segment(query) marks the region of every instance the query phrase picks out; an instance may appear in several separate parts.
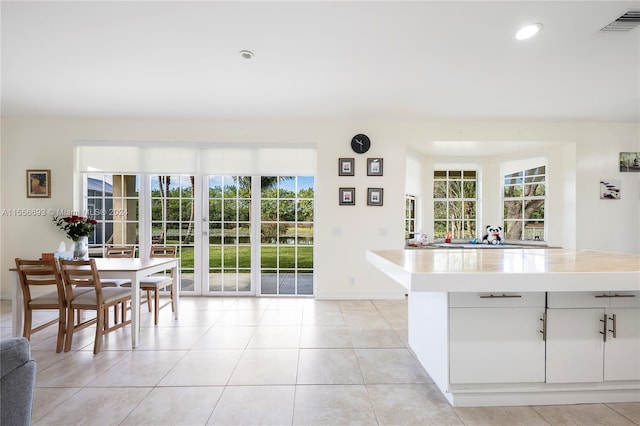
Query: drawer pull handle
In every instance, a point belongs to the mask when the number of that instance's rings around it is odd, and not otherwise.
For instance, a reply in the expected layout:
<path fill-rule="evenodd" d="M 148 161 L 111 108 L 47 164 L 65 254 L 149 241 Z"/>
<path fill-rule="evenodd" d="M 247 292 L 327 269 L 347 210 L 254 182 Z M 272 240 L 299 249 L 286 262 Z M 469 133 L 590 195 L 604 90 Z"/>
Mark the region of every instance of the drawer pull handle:
<path fill-rule="evenodd" d="M 617 294 L 612 295 L 608 295 L 602 294 L 604 295 L 597 295 L 593 297 L 598 298 L 633 298 L 637 296 L 633 294 L 625 294 L 621 295 Z"/>
<path fill-rule="evenodd" d="M 507 294 L 497 295 L 491 294 L 489 295 L 481 295 L 480 298 L 520 298 L 523 296 L 519 295 L 505 295 Z"/>

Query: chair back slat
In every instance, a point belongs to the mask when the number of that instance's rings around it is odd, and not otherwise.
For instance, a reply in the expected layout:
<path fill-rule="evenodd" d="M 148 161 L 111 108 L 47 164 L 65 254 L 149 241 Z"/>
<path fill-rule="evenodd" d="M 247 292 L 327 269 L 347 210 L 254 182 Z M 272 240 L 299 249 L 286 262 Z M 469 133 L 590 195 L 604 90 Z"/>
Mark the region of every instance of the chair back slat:
<path fill-rule="evenodd" d="M 135 258 L 135 246 L 107 246 L 106 250 L 105 257 L 114 258 Z"/>
<path fill-rule="evenodd" d="M 67 298 L 70 300 L 73 298 L 73 287 L 92 287 L 96 292 L 99 299 L 102 293 L 102 288 L 99 276 L 94 259 L 84 260 L 67 260 L 61 259 L 60 264 L 62 272 L 63 280 L 65 284 Z"/>
<path fill-rule="evenodd" d="M 31 287 L 37 287 L 49 286 L 54 287 L 58 294 L 59 300 L 64 300 L 64 286 L 59 266 L 56 259 L 36 260 L 31 260 L 16 258 L 15 262 L 23 294 L 24 303 L 27 304 L 32 300 L 31 291 Z"/>
<path fill-rule="evenodd" d="M 172 258 L 176 257 L 176 246 L 152 246 L 150 252 L 150 257 L 157 257 Z"/>

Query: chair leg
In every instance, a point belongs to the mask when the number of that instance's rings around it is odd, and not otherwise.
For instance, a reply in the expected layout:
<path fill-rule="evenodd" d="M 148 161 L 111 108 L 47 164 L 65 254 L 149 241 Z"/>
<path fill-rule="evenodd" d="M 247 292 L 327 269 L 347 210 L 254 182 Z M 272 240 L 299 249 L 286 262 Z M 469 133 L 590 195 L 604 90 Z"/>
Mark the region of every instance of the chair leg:
<path fill-rule="evenodd" d="M 64 342 L 65 338 L 66 318 L 66 311 L 63 307 L 59 309 L 58 332 L 56 348 L 56 353 L 60 353 L 63 349 Z"/>
<path fill-rule="evenodd" d="M 103 307 L 98 307 L 97 314 L 96 331 L 94 345 L 94 352 L 93 350 L 94 356 L 100 352 L 102 340 L 102 337 L 104 333 L 105 311 L 108 312 L 108 308 L 101 306 Z"/>
<path fill-rule="evenodd" d="M 64 352 L 68 352 L 71 348 L 73 334 L 74 324 L 74 317 L 75 311 L 69 307 L 67 316 L 69 319 L 67 322 L 67 329 L 65 339 L 64 348 Z M 79 319 L 79 313 L 78 316 Z"/>
<path fill-rule="evenodd" d="M 146 290 L 147 303 L 148 307 L 148 311 L 150 312 L 152 311 L 151 302 L 151 294 L 150 290 Z"/>
<path fill-rule="evenodd" d="M 171 306 L 172 312 L 175 312 L 174 303 L 174 293 L 173 286 L 174 288 L 173 282 L 170 286 L 170 292 Z"/>
<path fill-rule="evenodd" d="M 28 340 L 30 340 L 32 325 L 32 312 L 30 309 L 26 309 L 25 312 L 23 330 L 23 337 L 24 337 Z"/>
<path fill-rule="evenodd" d="M 113 309 L 114 311 L 114 324 L 118 324 L 119 320 L 118 309 L 118 305 L 114 305 Z"/>
<path fill-rule="evenodd" d="M 103 330 L 106 330 L 109 326 L 109 312 L 108 308 L 105 308 L 104 311 L 104 315 Z"/>

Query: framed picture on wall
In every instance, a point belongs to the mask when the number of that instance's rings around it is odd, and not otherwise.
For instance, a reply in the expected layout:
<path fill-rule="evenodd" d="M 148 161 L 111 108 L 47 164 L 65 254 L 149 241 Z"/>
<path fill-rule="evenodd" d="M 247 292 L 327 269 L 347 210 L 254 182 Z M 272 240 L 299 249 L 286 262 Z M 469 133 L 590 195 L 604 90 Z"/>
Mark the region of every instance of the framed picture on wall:
<path fill-rule="evenodd" d="M 621 181 L 618 179 L 600 179 L 600 199 L 613 200 L 617 200 L 621 199 L 621 195 L 620 191 L 621 185 Z"/>
<path fill-rule="evenodd" d="M 339 188 L 339 205 L 355 205 L 355 188 Z"/>
<path fill-rule="evenodd" d="M 27 198 L 51 198 L 51 170 L 27 170 L 26 173 Z"/>
<path fill-rule="evenodd" d="M 381 158 L 368 158 L 367 161 L 367 175 L 370 176 L 382 176 L 383 174 L 383 159 Z"/>
<path fill-rule="evenodd" d="M 339 176 L 354 176 L 354 158 L 339 158 Z"/>
<path fill-rule="evenodd" d="M 383 204 L 383 188 L 368 188 L 367 197 L 367 205 L 374 206 L 382 206 Z"/>
<path fill-rule="evenodd" d="M 619 156 L 620 172 L 640 172 L 640 152 L 620 152 Z"/>

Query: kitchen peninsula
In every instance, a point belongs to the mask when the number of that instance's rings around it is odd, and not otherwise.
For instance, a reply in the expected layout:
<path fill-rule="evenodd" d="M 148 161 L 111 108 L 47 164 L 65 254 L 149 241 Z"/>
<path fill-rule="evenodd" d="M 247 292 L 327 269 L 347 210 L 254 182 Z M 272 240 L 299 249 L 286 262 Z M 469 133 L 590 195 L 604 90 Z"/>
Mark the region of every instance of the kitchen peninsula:
<path fill-rule="evenodd" d="M 455 406 L 566 404 L 640 401 L 640 256 L 589 250 L 529 249 L 500 250 L 458 249 L 400 250 L 367 251 L 367 260 L 409 291 L 409 345 L 446 398 Z"/>

